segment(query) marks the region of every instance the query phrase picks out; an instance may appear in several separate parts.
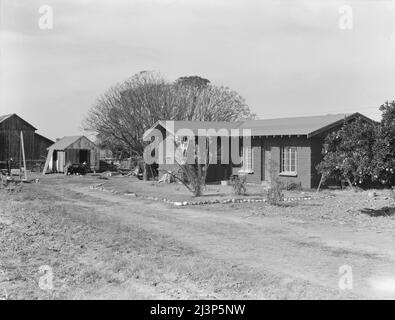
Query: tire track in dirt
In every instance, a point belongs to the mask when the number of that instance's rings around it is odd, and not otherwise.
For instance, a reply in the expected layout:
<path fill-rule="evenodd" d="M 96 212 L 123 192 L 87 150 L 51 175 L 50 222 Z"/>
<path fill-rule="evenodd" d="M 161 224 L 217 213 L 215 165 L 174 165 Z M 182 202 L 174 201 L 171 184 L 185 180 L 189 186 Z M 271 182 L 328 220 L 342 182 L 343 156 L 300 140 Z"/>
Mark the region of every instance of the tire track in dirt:
<path fill-rule="evenodd" d="M 354 292 L 360 297 L 375 297 L 377 293 L 372 292 L 367 279 L 378 274 L 390 274 L 394 266 L 394 261 L 391 256 L 382 253 L 376 254 L 369 252 L 370 248 L 364 251 L 345 241 L 337 241 L 326 235 L 327 239 L 322 239 L 310 225 L 296 226 L 276 217 L 247 219 L 235 215 L 197 210 L 186 208 L 174 208 L 158 202 L 151 202 L 103 192 L 89 190 L 85 187 L 80 186 L 70 190 L 74 192 L 79 192 L 86 196 L 79 198 L 77 204 L 91 207 L 109 217 L 119 219 L 126 223 L 137 224 L 143 228 L 169 235 L 180 241 L 198 249 L 206 252 L 220 259 L 241 265 L 252 272 L 263 273 L 268 272 L 274 276 L 286 279 L 296 279 L 310 283 L 311 285 L 329 289 L 332 294 L 340 294 L 338 288 L 338 269 L 341 265 L 348 264 L 352 266 L 354 271 Z"/>

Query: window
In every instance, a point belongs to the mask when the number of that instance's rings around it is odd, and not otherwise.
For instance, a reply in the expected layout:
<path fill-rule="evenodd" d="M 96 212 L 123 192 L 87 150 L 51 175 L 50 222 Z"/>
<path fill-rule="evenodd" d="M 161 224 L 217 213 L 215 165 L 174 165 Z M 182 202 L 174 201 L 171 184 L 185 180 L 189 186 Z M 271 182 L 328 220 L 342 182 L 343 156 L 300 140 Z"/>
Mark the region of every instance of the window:
<path fill-rule="evenodd" d="M 289 173 L 296 174 L 297 170 L 297 151 L 296 147 L 284 147 L 282 148 L 281 159 L 281 173 Z"/>
<path fill-rule="evenodd" d="M 222 160 L 221 157 L 222 153 L 220 152 L 222 151 L 221 148 L 221 142 L 220 138 L 217 138 L 217 154 L 216 152 L 217 158 L 217 164 L 221 164 L 222 163 L 221 160 Z"/>
<path fill-rule="evenodd" d="M 249 147 L 243 147 L 242 150 L 242 169 L 239 171 L 250 173 L 254 172 L 253 171 L 253 161 L 252 150 L 251 146 L 247 146 Z"/>
<path fill-rule="evenodd" d="M 183 136 L 177 141 L 179 142 L 176 148 L 176 152 L 177 158 L 176 158 L 179 162 L 184 164 L 187 160 L 188 150 L 189 141 L 188 136 Z"/>

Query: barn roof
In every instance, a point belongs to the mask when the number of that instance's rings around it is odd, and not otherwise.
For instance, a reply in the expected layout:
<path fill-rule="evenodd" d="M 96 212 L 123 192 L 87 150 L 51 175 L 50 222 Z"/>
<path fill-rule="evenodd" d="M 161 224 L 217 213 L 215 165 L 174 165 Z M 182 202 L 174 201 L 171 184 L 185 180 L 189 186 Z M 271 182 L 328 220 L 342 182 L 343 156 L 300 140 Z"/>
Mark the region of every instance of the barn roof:
<path fill-rule="evenodd" d="M 12 116 L 15 114 L 6 114 L 8 115 L 4 115 L 0 116 L 0 123 Z"/>
<path fill-rule="evenodd" d="M 242 122 L 216 122 L 182 121 L 173 121 L 174 125 L 167 121 L 159 121 L 154 125 L 145 133 L 144 137 L 149 136 L 151 131 L 159 125 L 161 126 L 173 134 L 183 128 L 190 129 L 196 134 L 199 129 L 206 129 L 211 128 L 217 130 L 222 128 L 230 130 L 231 129 L 250 129 L 252 136 L 274 136 L 297 135 L 306 135 L 310 137 L 330 129 L 340 124 L 344 121 L 351 120 L 358 117 L 361 117 L 368 121 L 373 123 L 374 121 L 359 113 L 347 114 L 331 114 L 319 116 L 293 117 L 272 119 L 256 120 L 249 120 Z"/>
<path fill-rule="evenodd" d="M 44 140 L 50 143 L 55 143 L 50 139 L 48 138 L 41 135 L 42 134 L 35 133 L 35 136 L 39 138 L 40 139 Z"/>
<path fill-rule="evenodd" d="M 0 115 L 0 123 L 1 123 L 8 119 L 12 117 L 17 117 L 22 121 L 35 130 L 37 130 L 37 128 L 36 128 L 29 123 L 25 120 L 18 116 L 17 114 L 13 113 L 14 114 Z"/>

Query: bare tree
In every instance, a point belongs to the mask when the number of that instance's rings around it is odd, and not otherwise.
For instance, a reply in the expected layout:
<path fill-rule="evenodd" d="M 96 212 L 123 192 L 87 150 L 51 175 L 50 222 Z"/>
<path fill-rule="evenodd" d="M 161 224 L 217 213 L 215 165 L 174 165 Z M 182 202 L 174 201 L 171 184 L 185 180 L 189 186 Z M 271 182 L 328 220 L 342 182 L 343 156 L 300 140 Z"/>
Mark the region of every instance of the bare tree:
<path fill-rule="evenodd" d="M 84 127 L 90 130 L 97 132 L 100 136 L 104 145 L 110 148 L 117 147 L 122 147 L 131 155 L 141 155 L 145 145 L 142 140 L 143 132 L 159 119 L 166 119 L 173 116 L 172 112 L 173 106 L 172 99 L 171 86 L 158 73 L 150 72 L 141 72 L 126 81 L 111 88 L 101 96 L 97 100 L 93 106 L 89 111 L 84 121 Z"/>
<path fill-rule="evenodd" d="M 165 80 L 159 73 L 144 71 L 135 75 L 121 84 L 115 86 L 99 97 L 88 113 L 84 121 L 84 128 L 97 132 L 105 145 L 110 148 L 117 147 L 118 149 L 122 148 L 131 155 L 142 155 L 145 145 L 142 139 L 143 133 L 158 120 L 189 120 L 212 121 L 235 121 L 253 116 L 243 98 L 236 92 L 224 87 L 217 87 L 210 84 L 208 80 L 197 76 L 183 77 L 172 83 Z"/>
<path fill-rule="evenodd" d="M 200 145 L 200 147 L 204 147 L 201 150 L 196 146 L 194 137 L 190 137 L 186 142 L 181 142 L 178 137 L 174 140 L 175 148 L 175 162 L 179 169 L 177 173 L 169 170 L 163 169 L 164 172 L 168 174 L 181 183 L 195 196 L 201 196 L 203 192 L 203 189 L 206 183 L 206 178 L 209 166 L 209 161 L 210 155 L 208 146 L 210 137 L 206 139 L 206 146 Z M 192 152 L 193 163 L 188 162 L 188 152 Z"/>

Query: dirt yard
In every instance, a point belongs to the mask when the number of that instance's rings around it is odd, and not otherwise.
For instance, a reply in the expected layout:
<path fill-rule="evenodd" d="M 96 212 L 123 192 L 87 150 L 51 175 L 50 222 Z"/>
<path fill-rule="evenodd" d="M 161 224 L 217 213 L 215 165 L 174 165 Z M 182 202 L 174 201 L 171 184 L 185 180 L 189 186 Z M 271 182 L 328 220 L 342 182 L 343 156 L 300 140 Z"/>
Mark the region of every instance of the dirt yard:
<path fill-rule="evenodd" d="M 385 191 L 376 191 L 376 196 L 365 192 L 340 191 L 313 193 L 290 192 L 287 196 L 312 195 L 312 200 L 288 202 L 281 206 L 271 206 L 265 203 L 241 203 L 215 204 L 179 207 L 161 202 L 124 195 L 128 193 L 152 194 L 156 197 L 172 197 L 179 202 L 191 198 L 181 185 L 156 185 L 122 177 L 110 177 L 106 180 L 93 176 L 77 176 L 49 175 L 41 178 L 39 183 L 25 184 L 19 193 L 0 190 L 0 299 L 96 299 L 100 298 L 121 299 L 167 298 L 172 299 L 200 298 L 207 299 L 356 299 L 395 298 L 395 214 L 389 194 Z M 224 198 L 231 197 L 225 187 L 209 185 L 206 197 Z M 118 193 L 91 190 L 91 186 L 100 183 Z M 341 290 L 338 283 L 351 278 L 352 289 Z M 259 196 L 259 187 L 249 186 L 250 197 Z M 42 287 L 42 279 L 52 278 L 52 287 Z M 349 271 L 346 275 L 339 273 L 339 269 Z"/>

